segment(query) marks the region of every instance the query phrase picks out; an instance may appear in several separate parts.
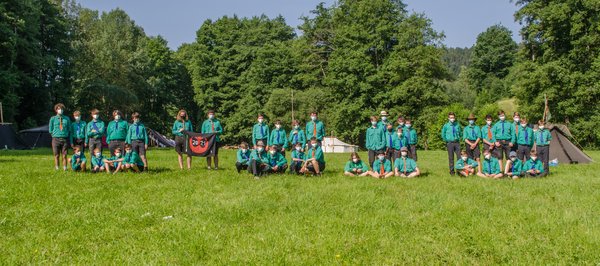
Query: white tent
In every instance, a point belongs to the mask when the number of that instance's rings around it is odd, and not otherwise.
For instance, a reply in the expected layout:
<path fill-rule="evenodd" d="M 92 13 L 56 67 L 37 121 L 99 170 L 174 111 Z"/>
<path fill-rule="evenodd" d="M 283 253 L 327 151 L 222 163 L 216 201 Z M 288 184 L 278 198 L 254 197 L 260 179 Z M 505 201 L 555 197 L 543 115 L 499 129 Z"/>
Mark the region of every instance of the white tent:
<path fill-rule="evenodd" d="M 341 141 L 335 137 L 325 137 L 322 142 L 322 147 L 324 152 L 327 153 L 345 153 L 358 152 L 358 146 L 345 143 Z"/>

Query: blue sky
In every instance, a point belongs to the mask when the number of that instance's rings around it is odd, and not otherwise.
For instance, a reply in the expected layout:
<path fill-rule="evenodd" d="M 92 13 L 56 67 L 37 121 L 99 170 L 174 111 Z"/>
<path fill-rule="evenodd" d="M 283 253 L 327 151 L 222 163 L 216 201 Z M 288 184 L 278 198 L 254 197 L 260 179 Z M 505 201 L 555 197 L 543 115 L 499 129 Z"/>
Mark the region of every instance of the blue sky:
<path fill-rule="evenodd" d="M 143 27 L 146 33 L 153 36 L 160 35 L 166 39 L 173 50 L 183 43 L 189 43 L 194 41 L 196 32 L 205 19 L 216 19 L 223 16 L 236 14 L 242 17 L 249 17 L 262 14 L 272 17 L 282 14 L 289 25 L 296 26 L 300 23 L 299 17 L 306 15 L 320 2 L 324 2 L 328 5 L 334 4 L 334 0 L 220 0 L 214 1 L 198 0 L 77 0 L 82 6 L 101 11 L 109 11 L 118 7 L 126 11 L 137 24 Z M 496 24 L 502 24 L 513 31 L 513 38 L 517 41 L 521 40 L 518 34 L 520 27 L 514 20 L 513 15 L 518 8 L 508 0 L 404 0 L 409 11 L 423 13 L 433 21 L 433 27 L 438 31 L 443 31 L 446 36 L 444 43 L 449 47 L 471 47 L 475 42 L 477 35 L 490 26 Z"/>

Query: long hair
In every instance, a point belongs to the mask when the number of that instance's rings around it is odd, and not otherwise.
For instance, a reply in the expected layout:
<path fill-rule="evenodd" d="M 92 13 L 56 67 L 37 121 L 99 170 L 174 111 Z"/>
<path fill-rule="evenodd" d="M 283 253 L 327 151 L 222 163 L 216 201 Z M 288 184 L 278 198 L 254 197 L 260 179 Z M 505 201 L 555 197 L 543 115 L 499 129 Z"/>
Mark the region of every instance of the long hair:
<path fill-rule="evenodd" d="M 352 152 L 350 156 L 350 159 L 348 160 L 352 161 L 355 156 L 360 162 L 361 159 L 358 153 L 356 152 Z"/>
<path fill-rule="evenodd" d="M 188 113 L 185 109 L 180 109 L 177 114 L 177 120 L 179 120 L 183 122 L 186 121 L 188 121 L 189 120 Z M 181 112 L 184 112 L 185 114 L 185 119 L 182 121 L 181 119 L 181 115 L 180 117 Z"/>

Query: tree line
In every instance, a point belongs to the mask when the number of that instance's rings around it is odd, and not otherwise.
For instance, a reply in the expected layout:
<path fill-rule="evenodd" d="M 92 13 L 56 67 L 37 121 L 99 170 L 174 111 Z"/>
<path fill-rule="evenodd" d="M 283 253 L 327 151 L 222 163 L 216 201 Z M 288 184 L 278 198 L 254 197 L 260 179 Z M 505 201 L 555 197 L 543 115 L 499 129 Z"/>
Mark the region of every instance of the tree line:
<path fill-rule="evenodd" d="M 392 116 L 410 116 L 420 136 L 420 148 L 442 148 L 439 132 L 449 110 L 456 112 L 459 121 L 472 111 L 482 120 L 487 113 L 494 115 L 501 107 L 497 101 L 511 99 L 515 109 L 532 121 L 542 118 L 545 94 L 549 98 L 552 122 L 568 124 L 579 142 L 587 147 L 598 147 L 600 143 L 600 112 L 598 105 L 600 97 L 600 6 L 593 1 L 561 1 L 519 0 L 515 19 L 522 24 L 520 43 L 513 42 L 511 31 L 501 25 L 493 25 L 479 35 L 474 46 L 467 48 L 445 48 L 443 33 L 435 31 L 426 15 L 409 12 L 401 0 L 341 0 L 330 6 L 318 4 L 295 30 L 282 18 L 225 16 L 215 20 L 206 20 L 197 31 L 195 41 L 171 51 L 162 37 L 150 37 L 121 9 L 101 13 L 82 7 L 72 0 L 46 0 L 24 1 L 8 0 L 0 3 L 0 100 L 4 106 L 5 120 L 23 128 L 46 124 L 54 103 L 63 102 L 73 110 L 101 109 L 105 120 L 113 108 L 126 112 L 141 111 L 144 124 L 167 134 L 178 109 L 186 109 L 197 126 L 209 109 L 214 109 L 224 126 L 223 141 L 232 145 L 248 139 L 258 114 L 262 112 L 270 123 L 280 118 L 289 129 L 292 118 L 307 121 L 310 111 L 318 111 L 329 132 L 348 142 L 363 145 L 364 133 L 369 124 L 369 116 L 386 109 Z"/>

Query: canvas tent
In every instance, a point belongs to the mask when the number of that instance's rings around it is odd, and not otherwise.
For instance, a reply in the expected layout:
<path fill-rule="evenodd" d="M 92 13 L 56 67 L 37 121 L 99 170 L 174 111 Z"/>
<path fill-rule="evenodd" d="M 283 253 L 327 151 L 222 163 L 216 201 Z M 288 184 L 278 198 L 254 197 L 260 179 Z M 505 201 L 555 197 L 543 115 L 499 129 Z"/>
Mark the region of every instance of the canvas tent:
<path fill-rule="evenodd" d="M 345 153 L 358 152 L 358 146 L 345 143 L 341 141 L 335 137 L 325 137 L 322 142 L 322 147 L 324 152 L 327 153 Z"/>
<path fill-rule="evenodd" d="M 154 130 L 149 128 L 147 128 L 148 135 L 149 141 L 150 146 L 165 147 L 173 147 L 176 145 L 175 144 L 174 140 L 170 139 Z"/>
<path fill-rule="evenodd" d="M 552 138 L 550 145 L 550 160 L 556 160 L 560 163 L 576 164 L 577 163 L 591 163 L 592 159 L 587 155 L 576 145 L 571 141 L 572 137 L 568 128 L 566 125 L 554 124 L 548 125 Z"/>
<path fill-rule="evenodd" d="M 18 149 L 20 150 L 29 149 L 29 146 L 17 135 L 15 131 L 10 124 L 0 124 L 0 148 L 3 149 Z"/>
<path fill-rule="evenodd" d="M 29 147 L 34 148 L 47 147 L 51 147 L 52 138 L 49 132 L 49 125 L 23 130 L 19 132 L 21 137 Z"/>

